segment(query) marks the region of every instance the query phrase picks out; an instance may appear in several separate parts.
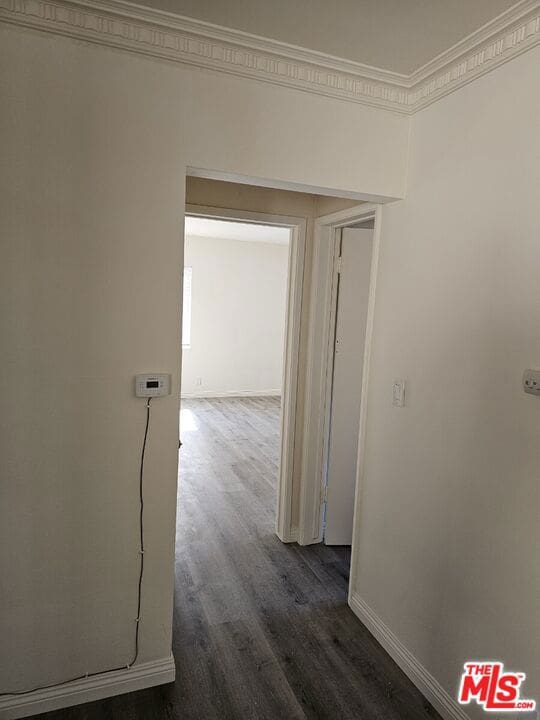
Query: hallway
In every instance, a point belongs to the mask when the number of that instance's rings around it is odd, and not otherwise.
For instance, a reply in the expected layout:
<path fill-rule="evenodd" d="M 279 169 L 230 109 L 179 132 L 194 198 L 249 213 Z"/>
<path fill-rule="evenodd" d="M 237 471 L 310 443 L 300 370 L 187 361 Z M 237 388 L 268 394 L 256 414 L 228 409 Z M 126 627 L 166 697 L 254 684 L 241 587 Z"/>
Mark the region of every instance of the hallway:
<path fill-rule="evenodd" d="M 346 605 L 350 549 L 337 547 L 283 545 L 274 533 L 279 432 L 279 400 L 275 398 L 232 398 L 224 399 L 182 400 L 182 434 L 177 534 L 176 583 L 173 647 L 177 671 L 176 683 L 41 716 L 50 720 L 146 720 L 167 718 L 189 720 L 419 720 L 439 717 Z"/>
<path fill-rule="evenodd" d="M 350 548 L 283 545 L 274 533 L 279 441 L 279 400 L 272 398 L 183 400 L 183 410 L 199 429 L 182 433 L 177 548 L 175 650 L 178 671 L 177 694 L 184 698 L 183 718 L 302 718 L 408 720 L 437 716 L 425 708 L 423 698 L 374 640 L 346 605 Z"/>

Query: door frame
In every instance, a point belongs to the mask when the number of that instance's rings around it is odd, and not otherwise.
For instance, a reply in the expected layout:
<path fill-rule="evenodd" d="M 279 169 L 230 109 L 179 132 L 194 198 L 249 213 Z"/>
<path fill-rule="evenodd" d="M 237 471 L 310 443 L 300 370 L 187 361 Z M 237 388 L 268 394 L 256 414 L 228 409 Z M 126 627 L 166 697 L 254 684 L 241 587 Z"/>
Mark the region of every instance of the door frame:
<path fill-rule="evenodd" d="M 365 437 L 370 363 L 377 271 L 380 245 L 382 205 L 366 203 L 315 219 L 308 341 L 303 455 L 301 485 L 298 542 L 302 545 L 322 542 L 324 494 L 328 456 L 331 381 L 333 364 L 333 326 L 335 319 L 337 295 L 335 286 L 337 237 L 343 228 L 352 226 L 364 221 L 374 220 L 373 241 L 362 382 L 362 397 L 359 422 L 359 436 L 353 531 L 353 556 L 358 532 L 358 519 L 360 491 L 364 468 L 363 450 Z"/>
<path fill-rule="evenodd" d="M 298 540 L 298 529 L 292 526 L 292 508 L 295 446 L 297 435 L 298 377 L 299 365 L 301 321 L 304 277 L 306 242 L 306 218 L 190 204 L 186 204 L 184 216 L 190 216 L 283 227 L 290 228 L 285 331 L 283 357 L 280 423 L 280 458 L 277 491 L 276 516 L 276 533 L 282 542 L 293 542 Z"/>

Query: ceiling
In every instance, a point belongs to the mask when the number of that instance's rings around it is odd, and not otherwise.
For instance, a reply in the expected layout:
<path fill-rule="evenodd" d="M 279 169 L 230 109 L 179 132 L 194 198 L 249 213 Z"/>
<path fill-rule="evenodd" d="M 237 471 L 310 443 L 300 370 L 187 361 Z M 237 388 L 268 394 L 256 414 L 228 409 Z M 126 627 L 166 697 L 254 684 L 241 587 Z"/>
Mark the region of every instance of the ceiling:
<path fill-rule="evenodd" d="M 192 237 L 214 238 L 253 242 L 261 242 L 288 245 L 290 234 L 289 228 L 238 222 L 185 216 L 185 235 Z"/>
<path fill-rule="evenodd" d="M 515 0 L 332 0 L 185 0 L 139 0 L 140 4 L 306 48 L 375 67 L 408 75 L 515 4 Z"/>

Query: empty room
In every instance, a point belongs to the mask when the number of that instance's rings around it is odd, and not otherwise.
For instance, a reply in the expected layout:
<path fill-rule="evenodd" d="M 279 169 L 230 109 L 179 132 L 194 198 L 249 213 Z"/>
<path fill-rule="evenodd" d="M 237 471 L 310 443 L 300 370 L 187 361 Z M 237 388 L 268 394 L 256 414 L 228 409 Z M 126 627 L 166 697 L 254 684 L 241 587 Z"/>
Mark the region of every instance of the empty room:
<path fill-rule="evenodd" d="M 540 342 L 534 310 L 540 306 L 538 199 L 540 195 L 540 0 L 295 0 L 141 0 L 0 0 L 0 359 L 0 720 L 35 717 L 45 720 L 482 720 L 538 720 L 540 698 Z"/>

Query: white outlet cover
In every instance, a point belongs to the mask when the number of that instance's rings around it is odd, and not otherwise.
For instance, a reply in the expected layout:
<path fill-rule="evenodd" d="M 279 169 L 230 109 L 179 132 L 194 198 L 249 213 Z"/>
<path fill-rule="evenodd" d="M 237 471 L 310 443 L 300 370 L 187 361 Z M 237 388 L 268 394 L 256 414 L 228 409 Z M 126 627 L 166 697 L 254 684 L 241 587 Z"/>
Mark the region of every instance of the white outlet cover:
<path fill-rule="evenodd" d="M 523 378 L 523 389 L 525 393 L 531 394 L 535 395 L 540 396 L 540 370 L 528 369 L 524 371 Z"/>
<path fill-rule="evenodd" d="M 392 405 L 396 407 L 403 407 L 405 404 L 405 380 L 394 380 L 392 387 Z"/>

